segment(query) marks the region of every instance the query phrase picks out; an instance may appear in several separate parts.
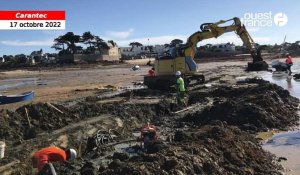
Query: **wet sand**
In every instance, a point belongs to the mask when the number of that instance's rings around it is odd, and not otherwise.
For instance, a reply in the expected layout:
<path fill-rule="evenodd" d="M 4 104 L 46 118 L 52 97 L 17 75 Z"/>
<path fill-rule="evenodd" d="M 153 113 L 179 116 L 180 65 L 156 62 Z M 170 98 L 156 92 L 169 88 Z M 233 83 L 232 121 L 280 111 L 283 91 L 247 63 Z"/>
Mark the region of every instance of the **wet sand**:
<path fill-rule="evenodd" d="M 25 79 L 36 79 L 43 83 L 39 84 L 33 81 L 26 84 L 11 88 L 4 88 L 0 90 L 1 94 L 9 95 L 10 94 L 16 94 L 33 90 L 35 91 L 35 96 L 32 103 L 43 102 L 57 102 L 81 98 L 84 97 L 89 96 L 108 85 L 113 86 L 117 88 L 122 87 L 132 86 L 132 82 L 137 81 L 143 81 L 143 76 L 148 72 L 148 67 L 142 67 L 142 69 L 138 71 L 132 71 L 131 69 L 132 65 L 123 65 L 119 66 L 113 65 L 107 66 L 95 65 L 88 68 L 84 67 L 82 68 L 55 68 L 48 70 L 35 71 L 21 70 L 9 71 L 0 73 L 0 86 L 6 83 L 9 84 L 15 84 Z M 32 102 L 20 102 L 20 103 L 5 105 L 1 105 L 0 109 L 13 109 Z M 6 82 L 13 79 L 20 79 L 20 81 L 10 82 Z"/>
<path fill-rule="evenodd" d="M 12 94 L 30 90 L 35 90 L 36 96 L 32 102 L 23 102 L 10 105 L 4 105 L 0 107 L 3 109 L 9 109 L 13 110 L 25 104 L 44 102 L 55 102 L 55 103 L 91 96 L 98 92 L 101 89 L 108 85 L 118 88 L 132 86 L 132 82 L 137 81 L 143 81 L 143 76 L 147 74 L 147 72 L 150 67 L 146 66 L 141 66 L 141 71 L 133 71 L 130 69 L 132 65 L 126 65 L 116 66 L 114 65 L 106 66 L 95 65 L 91 67 L 84 67 L 80 68 L 76 67 L 63 68 L 59 68 L 37 71 L 19 70 L 4 72 L 0 73 L 0 80 L 17 79 L 35 79 L 42 80 L 45 84 L 27 84 L 27 85 L 14 88 L 10 88 L 3 90 L 5 94 Z M 264 74 L 254 72 L 248 73 L 243 71 L 246 66 L 246 61 L 234 61 L 219 62 L 211 62 L 199 63 L 199 71 L 204 73 L 207 79 L 216 79 L 223 83 L 233 83 L 236 77 L 245 76 L 253 77 L 262 75 L 266 79 L 270 78 L 271 75 L 267 72 L 263 73 Z M 288 174 L 292 173 L 297 174 L 297 164 L 292 165 L 288 162 L 299 162 L 298 157 L 300 157 L 298 152 L 295 153 L 297 146 L 288 147 L 276 147 L 274 148 L 266 146 L 264 148 L 274 153 L 278 156 L 288 157 L 288 161 L 282 163 L 289 169 L 293 169 L 293 171 L 288 171 Z M 291 89 L 297 94 L 299 91 L 294 87 L 298 87 L 297 82 L 293 81 L 290 83 L 293 85 Z M 289 87 L 285 80 L 279 79 L 283 86 Z M 5 84 L 3 81 L 0 85 Z"/>
<path fill-rule="evenodd" d="M 8 80 L 21 79 L 35 79 L 41 82 L 40 84 L 36 82 L 29 83 L 24 86 L 21 85 L 13 88 L 0 88 L 0 93 L 5 95 L 16 94 L 33 90 L 35 92 L 35 96 L 32 102 L 22 102 L 6 105 L 1 105 L 0 109 L 15 109 L 25 104 L 41 102 L 60 102 L 68 100 L 72 100 L 89 96 L 93 94 L 103 87 L 110 85 L 118 88 L 122 88 L 132 86 L 135 81 L 143 81 L 143 76 L 147 74 L 148 70 L 152 67 L 144 65 L 149 60 L 146 59 L 142 60 L 138 60 L 126 61 L 130 64 L 112 65 L 105 66 L 99 65 L 93 65 L 78 67 L 79 66 L 74 66 L 59 68 L 49 68 L 32 71 L 33 70 L 17 70 L 0 72 L 0 85 L 17 83 L 21 81 L 7 83 Z M 236 72 L 233 66 L 246 66 L 246 61 L 226 61 L 224 62 L 206 62 L 198 64 L 200 72 L 207 72 L 211 70 L 213 73 L 205 73 L 207 77 L 212 77 L 215 70 L 217 71 L 218 67 L 227 66 L 233 67 L 225 74 L 238 76 L 238 74 L 244 72 Z M 142 65 L 140 70 L 136 71 L 132 71 L 131 67 L 136 64 Z"/>

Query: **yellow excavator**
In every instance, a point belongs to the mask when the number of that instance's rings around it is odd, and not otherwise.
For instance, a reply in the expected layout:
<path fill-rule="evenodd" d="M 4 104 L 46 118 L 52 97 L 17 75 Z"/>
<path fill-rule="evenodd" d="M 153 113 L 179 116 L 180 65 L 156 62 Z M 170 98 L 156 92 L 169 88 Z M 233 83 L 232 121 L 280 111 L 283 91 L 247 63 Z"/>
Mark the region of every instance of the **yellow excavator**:
<path fill-rule="evenodd" d="M 155 76 L 144 76 L 144 84 L 146 85 L 151 89 L 155 89 L 168 90 L 170 86 L 174 85 L 176 81 L 175 74 L 176 71 L 181 71 L 184 79 L 187 86 L 192 82 L 196 82 L 203 83 L 205 79 L 204 75 L 200 74 L 197 69 L 198 68 L 196 62 L 194 61 L 194 57 L 196 53 L 196 49 L 197 43 L 203 40 L 211 38 L 216 38 L 220 36 L 225 33 L 231 32 L 235 32 L 241 39 L 243 43 L 248 49 L 254 61 L 248 63 L 248 70 L 253 71 L 268 70 L 268 64 L 262 59 L 261 54 L 261 49 L 253 40 L 249 34 L 245 27 L 241 22 L 239 18 L 235 17 L 235 18 L 227 20 L 222 20 L 218 22 L 214 23 L 205 23 L 200 26 L 200 30 L 192 34 L 187 40 L 186 44 L 180 48 L 174 47 L 169 50 L 168 56 L 164 56 L 156 59 L 154 63 Z M 220 25 L 228 22 L 233 20 L 233 24 L 226 26 L 220 26 Z"/>

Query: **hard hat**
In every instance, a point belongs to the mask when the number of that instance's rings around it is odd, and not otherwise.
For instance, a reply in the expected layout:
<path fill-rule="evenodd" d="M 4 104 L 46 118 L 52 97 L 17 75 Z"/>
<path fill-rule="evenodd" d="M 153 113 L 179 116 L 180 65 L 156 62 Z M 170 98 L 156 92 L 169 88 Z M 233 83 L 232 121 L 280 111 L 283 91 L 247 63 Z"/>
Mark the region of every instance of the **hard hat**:
<path fill-rule="evenodd" d="M 182 75 L 181 74 L 180 70 L 179 72 L 178 70 L 175 75 L 178 76 Z"/>
<path fill-rule="evenodd" d="M 286 56 L 289 56 L 291 54 L 287 53 L 286 52 Z"/>
<path fill-rule="evenodd" d="M 75 149 L 70 149 L 68 150 L 70 154 L 69 160 L 72 160 L 76 159 L 77 155 L 77 153 Z"/>

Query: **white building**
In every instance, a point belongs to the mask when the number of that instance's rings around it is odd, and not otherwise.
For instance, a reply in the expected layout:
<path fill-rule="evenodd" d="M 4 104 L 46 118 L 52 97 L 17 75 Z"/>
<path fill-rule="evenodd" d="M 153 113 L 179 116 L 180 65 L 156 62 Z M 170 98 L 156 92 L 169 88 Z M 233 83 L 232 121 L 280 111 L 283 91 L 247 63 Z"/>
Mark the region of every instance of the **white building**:
<path fill-rule="evenodd" d="M 53 64 L 57 62 L 55 55 L 47 53 L 45 53 L 44 56 L 40 61 L 44 63 L 51 64 Z"/>
<path fill-rule="evenodd" d="M 120 47 L 121 55 L 127 57 L 134 57 L 144 55 L 152 54 L 161 55 L 165 52 L 165 48 L 164 45 L 156 45 L 154 46 L 148 46 L 130 47 Z"/>
<path fill-rule="evenodd" d="M 166 51 L 167 50 L 164 45 L 155 45 L 153 48 L 153 52 L 158 54 L 158 56 L 160 56 L 164 55 L 164 54 Z"/>
<path fill-rule="evenodd" d="M 209 52 L 235 52 L 235 45 L 232 43 L 223 43 L 219 44 L 213 44 L 215 45 L 208 44 L 204 46 L 204 51 Z"/>
<path fill-rule="evenodd" d="M 43 50 L 41 49 L 38 51 L 34 51 L 29 55 L 32 57 L 43 57 L 44 55 Z"/>

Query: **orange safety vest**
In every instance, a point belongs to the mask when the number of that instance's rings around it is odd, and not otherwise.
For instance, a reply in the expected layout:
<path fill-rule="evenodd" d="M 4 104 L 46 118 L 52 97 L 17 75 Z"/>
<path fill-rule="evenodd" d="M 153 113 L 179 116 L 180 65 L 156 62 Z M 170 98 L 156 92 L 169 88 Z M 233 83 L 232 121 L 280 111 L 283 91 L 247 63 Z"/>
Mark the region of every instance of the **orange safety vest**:
<path fill-rule="evenodd" d="M 289 57 L 286 59 L 286 64 L 292 64 L 293 63 L 292 60 L 291 56 L 287 56 Z"/>
<path fill-rule="evenodd" d="M 148 72 L 149 76 L 155 76 L 155 74 L 154 70 L 150 69 Z"/>

